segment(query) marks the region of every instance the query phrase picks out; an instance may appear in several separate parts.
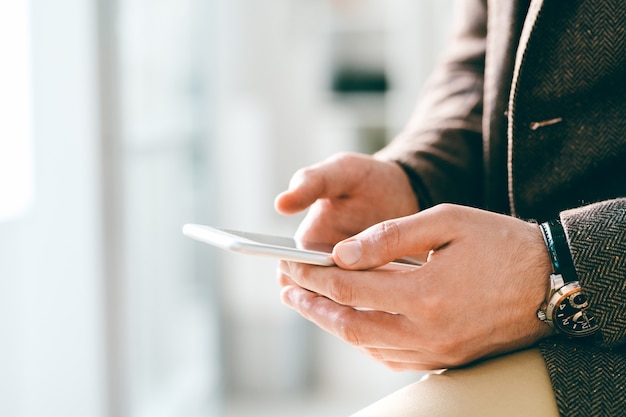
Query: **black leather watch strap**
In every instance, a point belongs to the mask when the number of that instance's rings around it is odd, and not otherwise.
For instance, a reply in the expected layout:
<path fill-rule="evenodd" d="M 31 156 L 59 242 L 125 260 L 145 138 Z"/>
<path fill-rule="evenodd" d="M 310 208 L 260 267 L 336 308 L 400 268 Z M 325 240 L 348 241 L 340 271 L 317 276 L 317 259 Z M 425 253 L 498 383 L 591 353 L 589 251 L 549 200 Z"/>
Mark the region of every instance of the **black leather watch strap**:
<path fill-rule="evenodd" d="M 564 282 L 567 283 L 578 281 L 578 279 L 565 233 L 565 232 L 559 219 L 540 224 L 543 234 L 544 240 L 548 249 L 552 262 L 555 274 L 560 274 L 563 278 Z"/>

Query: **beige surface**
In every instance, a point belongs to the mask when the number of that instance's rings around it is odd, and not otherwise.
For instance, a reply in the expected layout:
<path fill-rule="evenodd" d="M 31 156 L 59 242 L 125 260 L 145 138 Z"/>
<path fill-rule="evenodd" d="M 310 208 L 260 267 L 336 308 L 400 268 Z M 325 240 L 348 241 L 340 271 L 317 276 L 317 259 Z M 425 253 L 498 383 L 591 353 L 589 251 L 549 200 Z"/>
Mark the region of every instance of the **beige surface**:
<path fill-rule="evenodd" d="M 493 416 L 522 417 L 559 417 L 552 388 L 543 359 L 537 349 L 531 349 L 486 361 L 463 369 L 449 370 L 429 375 L 420 381 L 410 385 L 388 396 L 355 414 L 351 417 L 453 417 L 489 417 Z"/>

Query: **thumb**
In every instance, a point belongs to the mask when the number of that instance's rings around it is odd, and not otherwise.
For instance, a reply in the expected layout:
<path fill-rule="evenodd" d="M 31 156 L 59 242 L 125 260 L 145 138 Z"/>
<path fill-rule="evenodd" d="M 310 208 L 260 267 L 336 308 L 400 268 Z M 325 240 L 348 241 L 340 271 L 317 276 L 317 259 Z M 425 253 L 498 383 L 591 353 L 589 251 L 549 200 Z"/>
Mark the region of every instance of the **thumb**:
<path fill-rule="evenodd" d="M 420 213 L 405 217 L 389 220 L 375 225 L 354 236 L 336 244 L 333 250 L 333 258 L 337 265 L 345 269 L 361 270 L 375 268 L 404 257 L 425 253 L 443 246 L 449 242 L 450 238 L 446 238 L 445 229 L 442 221 L 432 221 L 432 214 L 427 210 Z"/>

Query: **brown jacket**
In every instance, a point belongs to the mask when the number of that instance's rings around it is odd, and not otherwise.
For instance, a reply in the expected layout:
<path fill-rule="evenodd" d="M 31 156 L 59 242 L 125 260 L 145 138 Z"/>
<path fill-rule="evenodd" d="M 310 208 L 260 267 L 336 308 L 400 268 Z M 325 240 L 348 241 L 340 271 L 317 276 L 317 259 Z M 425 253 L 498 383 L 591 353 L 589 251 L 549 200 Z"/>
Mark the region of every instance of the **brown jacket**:
<path fill-rule="evenodd" d="M 556 336 L 539 343 L 553 383 L 561 415 L 566 416 L 623 416 L 626 411 L 626 2 L 622 0 L 462 0 L 453 38 L 428 85 L 408 126 L 380 155 L 399 162 L 408 174 L 423 208 L 442 202 L 465 204 L 539 221 L 560 217 L 564 224 L 579 278 L 594 307 L 594 313 L 602 328 L 602 337 L 592 342 L 571 341 Z"/>

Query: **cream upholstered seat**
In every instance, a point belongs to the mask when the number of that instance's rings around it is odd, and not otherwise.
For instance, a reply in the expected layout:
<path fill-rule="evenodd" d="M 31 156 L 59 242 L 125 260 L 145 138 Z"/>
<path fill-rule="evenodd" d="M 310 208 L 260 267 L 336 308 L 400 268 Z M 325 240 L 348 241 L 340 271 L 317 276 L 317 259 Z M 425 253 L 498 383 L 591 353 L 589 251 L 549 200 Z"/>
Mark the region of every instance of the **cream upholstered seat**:
<path fill-rule="evenodd" d="M 487 360 L 468 367 L 429 374 L 421 380 L 395 392 L 353 415 L 352 417 L 493 417 L 497 416 L 518 417 L 555 417 L 559 416 L 550 380 L 542 357 L 537 349 L 530 349 Z"/>

